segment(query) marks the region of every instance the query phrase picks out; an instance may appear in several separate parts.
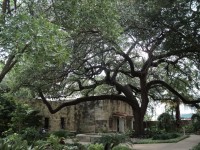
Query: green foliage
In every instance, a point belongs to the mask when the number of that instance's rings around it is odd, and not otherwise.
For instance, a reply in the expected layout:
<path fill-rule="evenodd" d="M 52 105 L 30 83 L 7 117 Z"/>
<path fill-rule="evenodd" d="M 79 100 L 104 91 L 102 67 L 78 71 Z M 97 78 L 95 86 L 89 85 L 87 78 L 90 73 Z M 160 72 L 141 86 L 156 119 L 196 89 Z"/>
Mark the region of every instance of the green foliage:
<path fill-rule="evenodd" d="M 60 138 L 64 137 L 62 138 L 67 138 L 72 135 L 67 131 L 65 130 L 58 130 L 60 131 L 55 131 L 50 134 L 52 134 L 57 137 Z"/>
<path fill-rule="evenodd" d="M 44 82 L 37 82 L 28 76 L 36 77 L 36 75 L 46 74 L 48 72 L 44 73 L 46 67 L 53 68 L 56 68 L 64 63 L 68 57 L 70 49 L 67 40 L 69 34 L 65 31 L 61 29 L 61 27 L 49 21 L 44 12 L 44 10 L 49 6 L 49 2 L 44 0 L 39 2 L 23 0 L 24 1 L 17 1 L 18 5 L 17 10 L 9 12 L 13 15 L 7 14 L 5 16 L 5 21 L 0 22 L 0 30 L 1 64 L 1 78 L 0 80 L 4 79 L 6 74 L 12 70 L 12 75 L 8 77 L 6 76 L 6 85 L 9 90 L 19 90 L 19 86 L 24 85 L 24 80 L 37 86 L 41 85 Z M 15 70 L 12 69 L 15 65 Z M 49 73 L 47 76 L 51 75 Z M 10 7 L 6 7 L 7 9 Z"/>
<path fill-rule="evenodd" d="M 6 98 L 2 96 L 0 96 L 0 136 L 2 136 L 2 132 L 3 132 L 9 129 L 9 124 L 11 121 L 12 116 L 12 112 L 16 109 L 16 105 L 14 101 L 10 100 L 9 100 Z"/>
<path fill-rule="evenodd" d="M 193 114 L 192 117 L 192 124 L 195 132 L 199 131 L 200 129 L 200 113 L 195 113 L 197 114 Z"/>
<path fill-rule="evenodd" d="M 155 140 L 166 140 L 175 138 L 180 137 L 180 134 L 176 133 L 165 133 L 161 134 L 158 134 L 153 136 L 152 139 Z"/>
<path fill-rule="evenodd" d="M 192 148 L 192 150 L 200 150 L 200 142 L 199 144 Z"/>
<path fill-rule="evenodd" d="M 103 144 L 99 144 L 98 143 L 94 144 L 89 144 L 88 149 L 89 150 L 104 150 L 104 148 Z"/>
<path fill-rule="evenodd" d="M 61 140 L 57 137 L 53 135 L 50 135 L 50 137 L 48 137 L 46 141 L 38 141 L 35 143 L 35 147 L 37 147 L 43 149 L 53 149 L 57 150 L 65 148 L 64 147 L 64 145 L 62 145 L 58 142 Z"/>
<path fill-rule="evenodd" d="M 163 113 L 159 116 L 158 117 L 159 126 L 157 126 L 161 129 L 163 129 L 167 132 L 171 131 L 173 129 L 173 125 L 174 121 L 173 123 L 174 120 L 173 116 L 169 115 L 171 114 L 165 113 Z"/>
<path fill-rule="evenodd" d="M 119 145 L 115 147 L 111 150 L 131 150 L 131 149 L 125 146 Z"/>
<path fill-rule="evenodd" d="M 47 139 L 46 138 L 50 135 L 46 134 L 48 133 L 42 134 L 38 131 L 39 130 L 33 127 L 29 127 L 25 129 L 21 131 L 20 130 L 20 134 L 22 138 L 22 139 L 27 141 L 29 145 L 33 145 L 36 141 L 41 140 Z"/>
<path fill-rule="evenodd" d="M 108 135 L 101 135 L 103 136 L 96 141 L 98 143 L 104 144 L 102 145 L 106 146 L 106 145 L 111 148 L 112 148 L 120 144 L 121 143 L 123 143 L 128 141 L 128 137 L 124 134 L 110 134 Z"/>
<path fill-rule="evenodd" d="M 0 106 L 0 131 L 1 137 L 3 132 L 4 134 L 4 136 L 12 133 L 15 132 L 19 133 L 26 129 L 30 127 L 37 128 L 41 126 L 41 116 L 39 115 L 39 111 L 37 111 L 32 108 L 28 105 L 20 103 L 17 103 L 13 100 L 8 100 L 8 98 L 6 97 L 2 97 L 1 95 Z"/>
<path fill-rule="evenodd" d="M 79 36 L 86 35 L 88 31 L 88 33 L 97 33 L 97 35 L 101 35 L 106 37 L 107 38 L 115 37 L 116 38 L 119 34 L 121 30 L 120 24 L 118 22 L 119 16 L 117 12 L 116 3 L 118 1 L 112 1 L 106 0 L 102 1 L 94 0 L 82 1 L 72 0 L 67 2 L 64 0 L 59 0 L 54 3 L 54 10 L 56 14 L 55 18 L 55 22 L 60 24 L 67 30 L 71 30 L 74 36 L 75 35 L 79 34 Z"/>
<path fill-rule="evenodd" d="M 26 140 L 22 140 L 22 137 L 19 135 L 15 133 L 15 134 L 9 136 L 3 139 L 0 139 L 0 149 L 3 150 L 20 150 L 25 149 L 23 150 L 27 149 L 31 149 L 30 150 L 32 149 L 30 145 L 29 147 L 28 144 Z"/>
<path fill-rule="evenodd" d="M 66 145 L 68 149 L 73 150 L 87 150 L 86 146 L 83 145 L 79 143 L 72 143 L 68 144 L 68 142 Z"/>
<path fill-rule="evenodd" d="M 193 133 L 194 131 L 194 127 L 192 123 L 187 124 L 189 125 L 184 126 L 185 132 L 188 133 Z"/>
<path fill-rule="evenodd" d="M 52 134 L 45 140 L 42 140 L 36 141 L 34 148 L 37 149 L 42 149 L 40 150 L 47 149 L 59 150 L 63 149 L 76 150 L 86 150 L 86 149 L 82 144 L 76 143 L 70 143 L 72 144 L 65 143 L 67 144 L 61 143 L 61 140 L 65 140 L 62 138 L 60 138 Z"/>
<path fill-rule="evenodd" d="M 11 129 L 15 132 L 20 132 L 25 129 L 29 127 L 33 127 L 37 128 L 41 126 L 42 116 L 39 115 L 39 111 L 35 110 L 28 105 L 26 104 L 17 103 L 16 108 L 17 109 L 13 112 L 12 113 L 12 117 L 10 125 Z"/>
<path fill-rule="evenodd" d="M 155 126 L 151 125 L 153 126 L 150 125 L 150 127 L 145 128 L 144 135 L 141 137 L 146 138 L 153 138 L 151 137 L 157 134 L 159 134 L 163 132 L 163 130 L 158 129 L 157 125 Z"/>
<path fill-rule="evenodd" d="M 189 137 L 189 135 L 185 135 L 181 136 L 177 138 L 170 139 L 166 140 L 153 140 L 152 138 L 146 139 L 142 139 L 134 143 L 141 144 L 151 144 L 155 143 L 153 144 L 158 143 L 176 143 L 184 139 Z"/>

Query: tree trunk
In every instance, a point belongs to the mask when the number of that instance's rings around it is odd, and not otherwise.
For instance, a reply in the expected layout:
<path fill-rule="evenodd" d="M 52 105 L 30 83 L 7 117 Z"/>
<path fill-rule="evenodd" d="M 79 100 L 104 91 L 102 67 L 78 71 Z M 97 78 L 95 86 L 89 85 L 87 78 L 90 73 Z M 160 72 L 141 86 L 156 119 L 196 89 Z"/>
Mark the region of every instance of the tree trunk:
<path fill-rule="evenodd" d="M 180 102 L 181 101 L 177 100 L 175 109 L 176 113 L 176 125 L 177 129 L 180 128 L 181 119 L 180 114 L 180 106 L 179 108 L 180 104 Z"/>
<path fill-rule="evenodd" d="M 136 136 L 143 136 L 144 134 L 144 125 L 143 123 L 144 117 L 146 113 L 147 107 L 149 102 L 148 95 L 148 90 L 146 84 L 147 86 L 146 81 L 146 75 L 142 76 L 141 76 L 140 80 L 141 94 L 141 107 L 137 108 L 139 109 L 134 109 L 134 113 L 135 129 L 134 127 Z"/>
<path fill-rule="evenodd" d="M 143 135 L 144 135 L 144 125 L 143 124 L 144 116 L 141 115 L 140 110 L 139 108 L 139 110 L 135 111 L 137 110 L 134 110 L 134 129 L 135 131 L 134 136 L 139 137 Z"/>

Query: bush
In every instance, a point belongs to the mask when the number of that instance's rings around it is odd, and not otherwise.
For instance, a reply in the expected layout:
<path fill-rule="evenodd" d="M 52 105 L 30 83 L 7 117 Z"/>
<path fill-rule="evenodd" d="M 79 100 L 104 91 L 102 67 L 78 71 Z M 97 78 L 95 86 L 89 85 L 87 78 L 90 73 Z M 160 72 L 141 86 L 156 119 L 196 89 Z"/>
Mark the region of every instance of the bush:
<path fill-rule="evenodd" d="M 171 131 L 175 128 L 173 128 L 174 124 L 173 123 L 174 119 L 173 116 L 167 113 L 163 113 L 158 117 L 159 127 L 158 125 L 159 129 L 163 130 L 161 129 L 163 129 L 167 132 Z"/>
<path fill-rule="evenodd" d="M 67 131 L 65 130 L 58 130 L 60 131 L 55 131 L 50 134 L 52 134 L 56 136 L 57 137 L 61 138 L 62 137 L 66 138 L 72 135 Z"/>
<path fill-rule="evenodd" d="M 14 112 L 12 112 L 11 126 L 10 126 L 13 131 L 18 133 L 23 130 L 27 128 L 32 127 L 38 128 L 41 127 L 42 123 L 41 120 L 42 122 L 42 117 L 43 116 L 39 115 L 39 111 L 35 110 L 28 105 L 26 104 L 17 103 L 16 106 L 16 108 Z"/>
<path fill-rule="evenodd" d="M 193 148 L 192 150 L 200 150 L 200 143 L 194 147 Z"/>
<path fill-rule="evenodd" d="M 113 148 L 121 143 L 123 143 L 127 141 L 128 141 L 128 137 L 124 134 L 112 134 L 108 135 L 104 135 L 95 142 L 102 144 L 106 147 L 111 148 Z"/>
<path fill-rule="evenodd" d="M 153 136 L 152 139 L 155 140 L 166 140 L 175 138 L 180 137 L 180 134 L 176 133 L 165 133 L 161 134 L 158 134 Z"/>
<path fill-rule="evenodd" d="M 68 148 L 66 149 L 72 150 L 76 150 L 74 149 L 81 150 L 87 150 L 87 148 L 83 145 L 79 143 L 69 143 L 71 144 L 66 144 Z"/>
<path fill-rule="evenodd" d="M 104 150 L 104 148 L 103 144 L 99 144 L 98 143 L 94 144 L 90 144 L 88 147 L 88 150 Z"/>
<path fill-rule="evenodd" d="M 29 128 L 27 128 L 21 131 L 20 133 L 23 140 L 27 140 L 28 142 L 28 144 L 34 144 L 36 141 L 44 139 L 48 137 L 49 136 L 46 132 L 45 134 L 41 134 L 38 130 L 38 129 L 31 127 Z"/>
<path fill-rule="evenodd" d="M 59 138 L 54 135 L 50 135 L 50 137 L 48 137 L 46 141 L 42 141 L 40 140 L 35 143 L 35 148 L 37 149 L 39 149 L 44 150 L 42 149 L 57 150 L 64 149 L 64 145 L 59 143 L 60 139 L 61 138 Z"/>
<path fill-rule="evenodd" d="M 29 147 L 27 141 L 22 139 L 22 137 L 18 134 L 14 133 L 16 134 L 9 135 L 8 137 L 1 139 L 0 140 L 0 149 L 3 150 L 20 150 L 25 149 L 23 150 L 27 149 L 32 150 L 32 148 L 30 145 Z"/>
<path fill-rule="evenodd" d="M 0 96 L 0 136 L 3 137 L 4 137 L 3 132 L 7 131 L 9 128 L 9 124 L 11 121 L 12 116 L 12 112 L 16 109 L 16 105 L 14 101 L 10 100 L 9 100 L 1 95 Z"/>
<path fill-rule="evenodd" d="M 194 131 L 197 132 L 199 129 L 200 131 L 200 115 L 198 112 L 197 114 L 193 114 L 192 117 L 192 123 Z"/>
<path fill-rule="evenodd" d="M 194 132 L 194 128 L 192 123 L 191 123 L 187 125 L 186 125 L 183 127 L 185 131 L 185 133 L 190 133 Z"/>

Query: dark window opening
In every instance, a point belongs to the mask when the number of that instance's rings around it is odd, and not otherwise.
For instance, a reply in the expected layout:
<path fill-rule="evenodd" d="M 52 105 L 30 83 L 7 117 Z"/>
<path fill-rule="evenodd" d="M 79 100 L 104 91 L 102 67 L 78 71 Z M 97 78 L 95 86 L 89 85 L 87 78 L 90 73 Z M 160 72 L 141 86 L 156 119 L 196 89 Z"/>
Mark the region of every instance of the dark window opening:
<path fill-rule="evenodd" d="M 44 122 L 44 127 L 45 129 L 49 129 L 49 118 L 45 117 Z"/>
<path fill-rule="evenodd" d="M 63 117 L 61 117 L 61 123 L 60 121 L 61 125 L 61 129 L 65 129 L 65 118 Z"/>
<path fill-rule="evenodd" d="M 117 132 L 119 132 L 119 118 L 117 118 Z"/>
<path fill-rule="evenodd" d="M 113 127 L 113 120 L 110 116 L 109 121 L 109 128 L 112 129 Z"/>

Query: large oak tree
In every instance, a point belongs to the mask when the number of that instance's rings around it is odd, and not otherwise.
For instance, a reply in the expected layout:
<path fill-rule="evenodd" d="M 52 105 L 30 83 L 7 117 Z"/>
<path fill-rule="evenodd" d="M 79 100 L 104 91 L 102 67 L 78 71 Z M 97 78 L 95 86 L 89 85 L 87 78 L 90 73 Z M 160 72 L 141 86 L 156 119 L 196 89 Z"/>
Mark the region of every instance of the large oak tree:
<path fill-rule="evenodd" d="M 50 60 L 46 67 L 46 58 L 39 64 L 43 67 L 35 72 L 32 70 L 36 67 L 37 63 L 29 63 L 25 68 L 23 63 L 19 64 L 18 75 L 14 76 L 19 80 L 20 86 L 25 86 L 37 92 L 49 109 L 51 113 L 55 113 L 64 107 L 87 101 L 104 100 L 119 100 L 124 101 L 131 105 L 134 113 L 135 127 L 136 134 L 143 134 L 144 130 L 143 125 L 143 120 L 150 100 L 172 99 L 180 99 L 183 103 L 197 105 L 200 101 L 198 100 L 199 82 L 199 67 L 200 51 L 199 47 L 200 31 L 199 2 L 195 0 L 178 0 L 166 2 L 157 0 L 141 1 L 104 1 L 104 3 L 97 1 L 75 1 L 67 2 L 60 0 L 52 3 L 48 10 L 51 22 L 62 27 L 62 31 L 70 34 L 66 42 L 71 49 L 70 57 L 67 61 L 63 61 L 58 64 Z M 46 98 L 69 99 L 69 97 L 74 97 L 70 100 L 66 101 L 56 109 L 53 109 Z"/>

